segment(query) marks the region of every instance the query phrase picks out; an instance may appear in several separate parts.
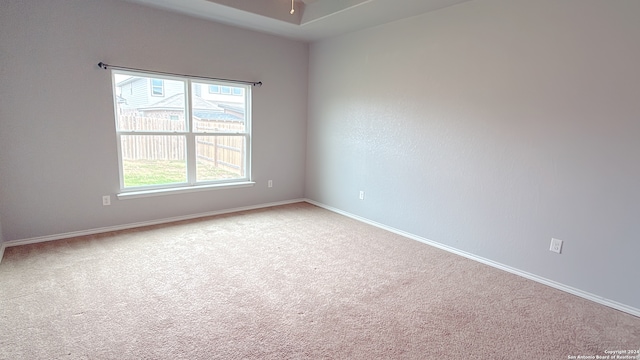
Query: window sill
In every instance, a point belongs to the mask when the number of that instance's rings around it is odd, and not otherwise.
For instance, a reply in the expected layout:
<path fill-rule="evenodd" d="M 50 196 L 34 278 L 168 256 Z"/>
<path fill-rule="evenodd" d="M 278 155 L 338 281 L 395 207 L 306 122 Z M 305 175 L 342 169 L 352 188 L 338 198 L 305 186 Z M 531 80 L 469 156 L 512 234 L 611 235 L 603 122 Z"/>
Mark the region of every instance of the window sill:
<path fill-rule="evenodd" d="M 227 189 L 249 187 L 253 187 L 256 183 L 252 181 L 247 181 L 245 182 L 239 182 L 219 184 L 194 186 L 158 189 L 124 192 L 117 194 L 118 199 L 122 200 L 145 197 L 169 195 L 201 191 Z"/>

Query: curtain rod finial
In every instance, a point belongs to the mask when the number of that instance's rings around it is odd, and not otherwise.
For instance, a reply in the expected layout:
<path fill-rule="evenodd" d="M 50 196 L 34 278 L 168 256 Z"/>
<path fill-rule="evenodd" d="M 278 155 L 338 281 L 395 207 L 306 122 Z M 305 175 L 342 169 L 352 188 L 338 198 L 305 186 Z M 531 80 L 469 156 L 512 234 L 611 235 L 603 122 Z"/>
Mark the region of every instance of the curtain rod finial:
<path fill-rule="evenodd" d="M 104 62 L 100 62 L 99 61 L 98 66 L 103 69 L 107 69 L 107 64 L 103 63 Z"/>

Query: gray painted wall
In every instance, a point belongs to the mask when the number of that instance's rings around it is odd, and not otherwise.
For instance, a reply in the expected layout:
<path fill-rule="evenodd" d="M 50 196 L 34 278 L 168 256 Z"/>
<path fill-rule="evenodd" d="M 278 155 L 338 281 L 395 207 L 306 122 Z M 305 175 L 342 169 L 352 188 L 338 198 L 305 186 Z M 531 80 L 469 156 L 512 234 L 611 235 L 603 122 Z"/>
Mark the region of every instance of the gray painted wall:
<path fill-rule="evenodd" d="M 515 268 L 640 309 L 640 289 L 637 285 L 640 225 L 640 1 L 562 0 L 476 0 L 424 15 L 312 44 L 310 52 L 306 187 L 307 198 Z M 565 241 L 561 256 L 547 250 L 552 236 Z M 364 201 L 357 200 L 359 189 L 367 193 Z"/>
<path fill-rule="evenodd" d="M 249 31 L 114 0 L 3 0 L 0 13 L 0 166 L 0 214 L 5 241 L 65 233 L 300 198 L 304 196 L 304 177 L 308 57 L 308 44 Z M 178 73 L 264 81 L 264 87 L 254 89 L 253 110 L 253 178 L 257 183 L 255 187 L 122 200 L 115 199 L 119 184 L 110 72 L 97 68 L 98 61 L 126 66 Z M 103 208 L 100 197 L 112 194 L 112 205 Z M 275 186 L 269 190 L 266 184 L 272 178 Z"/>

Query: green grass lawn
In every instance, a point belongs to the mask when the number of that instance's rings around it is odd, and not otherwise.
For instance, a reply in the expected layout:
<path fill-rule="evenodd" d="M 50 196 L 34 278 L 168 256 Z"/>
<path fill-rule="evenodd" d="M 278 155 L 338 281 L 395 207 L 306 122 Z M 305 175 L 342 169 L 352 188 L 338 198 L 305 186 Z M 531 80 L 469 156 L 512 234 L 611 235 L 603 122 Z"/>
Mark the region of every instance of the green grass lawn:
<path fill-rule="evenodd" d="M 124 174 L 124 183 L 125 187 L 130 187 L 179 183 L 187 183 L 186 163 L 182 161 L 156 160 L 123 160 Z M 225 179 L 239 177 L 239 175 L 233 173 L 216 167 L 211 163 L 202 161 L 197 161 L 197 175 L 198 181 L 203 181 Z"/>

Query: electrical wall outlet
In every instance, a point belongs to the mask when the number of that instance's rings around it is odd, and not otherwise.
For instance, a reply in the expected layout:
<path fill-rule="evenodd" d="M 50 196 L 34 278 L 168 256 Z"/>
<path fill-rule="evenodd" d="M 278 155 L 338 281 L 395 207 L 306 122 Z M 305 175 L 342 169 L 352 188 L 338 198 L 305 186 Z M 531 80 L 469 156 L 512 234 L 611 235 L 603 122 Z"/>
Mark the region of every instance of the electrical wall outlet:
<path fill-rule="evenodd" d="M 549 250 L 553 252 L 560 254 L 562 249 L 563 241 L 558 239 L 552 238 L 550 248 Z"/>
<path fill-rule="evenodd" d="M 109 206 L 111 204 L 111 200 L 110 195 L 104 195 L 102 198 L 103 207 L 104 206 Z"/>
<path fill-rule="evenodd" d="M 364 191 L 360 191 L 359 194 L 359 198 L 360 200 L 364 200 L 365 196 L 365 192 Z"/>
<path fill-rule="evenodd" d="M 268 188 L 272 188 L 273 186 L 273 182 L 272 180 L 268 180 Z"/>

